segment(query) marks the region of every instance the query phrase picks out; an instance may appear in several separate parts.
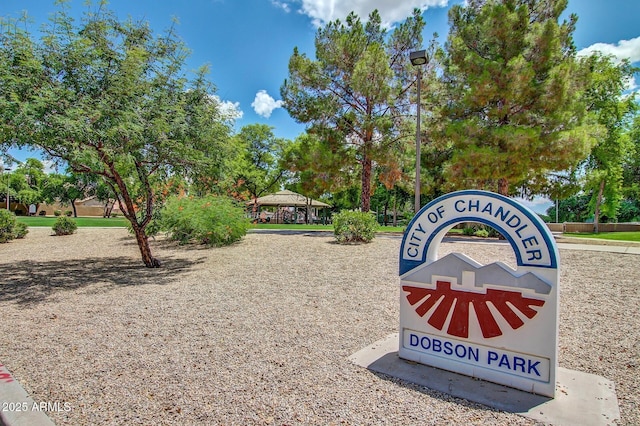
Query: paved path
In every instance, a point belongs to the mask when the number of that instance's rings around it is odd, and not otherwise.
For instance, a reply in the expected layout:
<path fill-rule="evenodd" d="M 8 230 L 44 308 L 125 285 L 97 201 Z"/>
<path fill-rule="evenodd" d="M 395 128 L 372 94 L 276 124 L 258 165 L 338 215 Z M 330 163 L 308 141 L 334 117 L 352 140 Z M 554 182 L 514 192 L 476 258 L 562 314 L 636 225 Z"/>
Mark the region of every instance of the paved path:
<path fill-rule="evenodd" d="M 562 249 L 573 250 L 596 251 L 616 253 L 629 254 L 633 254 L 640 255 L 640 246 L 619 246 L 596 244 L 586 244 L 566 243 L 558 242 L 557 244 L 558 248 Z"/>
<path fill-rule="evenodd" d="M 565 237 L 560 234 L 555 236 L 558 249 L 609 252 L 614 253 L 631 254 L 640 255 L 640 243 L 589 238 L 583 238 Z M 274 229 L 252 229 L 249 232 L 291 235 L 309 235 L 327 237 L 333 236 L 333 231 L 317 230 L 302 230 L 288 229 L 284 230 Z M 443 238 L 443 242 L 455 242 L 483 244 L 508 244 L 507 240 L 483 239 L 460 236 L 451 236 Z M 383 232 L 376 235 L 377 238 L 402 238 L 403 234 L 400 232 Z"/>

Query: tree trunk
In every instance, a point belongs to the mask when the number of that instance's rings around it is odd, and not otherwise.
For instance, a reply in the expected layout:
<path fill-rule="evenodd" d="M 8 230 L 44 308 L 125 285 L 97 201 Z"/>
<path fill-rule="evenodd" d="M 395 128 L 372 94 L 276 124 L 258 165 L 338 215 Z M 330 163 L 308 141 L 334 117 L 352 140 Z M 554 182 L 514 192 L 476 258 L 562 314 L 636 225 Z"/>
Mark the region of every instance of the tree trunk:
<path fill-rule="evenodd" d="M 116 201 L 114 200 L 109 199 L 106 203 L 104 209 L 104 217 L 109 218 L 111 217 L 113 210 L 115 206 Z"/>
<path fill-rule="evenodd" d="M 258 206 L 257 201 L 258 197 L 257 194 L 252 194 L 253 196 L 253 200 L 254 202 L 252 208 L 252 221 L 255 223 L 259 223 L 258 210 Z"/>
<path fill-rule="evenodd" d="M 77 211 L 75 203 L 75 200 L 72 200 L 71 203 L 74 218 L 77 218 Z"/>
<path fill-rule="evenodd" d="M 370 209 L 370 196 L 371 180 L 372 160 L 366 153 L 362 163 L 362 170 L 361 183 L 362 187 L 361 192 L 361 212 L 368 212 Z"/>
<path fill-rule="evenodd" d="M 157 268 L 161 266 L 160 261 L 154 257 L 152 255 L 148 239 L 144 230 L 136 226 L 133 226 L 134 232 L 142 257 L 142 259 L 146 267 L 153 268 Z"/>
<path fill-rule="evenodd" d="M 393 225 L 394 227 L 397 226 L 397 192 L 396 190 L 396 195 L 394 195 L 393 214 Z"/>
<path fill-rule="evenodd" d="M 384 205 L 383 214 L 383 226 L 387 226 L 387 218 L 388 202 Z"/>
<path fill-rule="evenodd" d="M 508 180 L 505 178 L 499 178 L 498 183 L 498 192 L 499 194 L 504 196 L 508 196 L 509 191 L 509 187 Z"/>
<path fill-rule="evenodd" d="M 600 183 L 599 189 L 596 201 L 594 215 L 594 231 L 595 233 L 599 233 L 599 224 L 600 208 L 602 201 L 603 194 L 605 185 L 605 180 L 602 180 Z"/>

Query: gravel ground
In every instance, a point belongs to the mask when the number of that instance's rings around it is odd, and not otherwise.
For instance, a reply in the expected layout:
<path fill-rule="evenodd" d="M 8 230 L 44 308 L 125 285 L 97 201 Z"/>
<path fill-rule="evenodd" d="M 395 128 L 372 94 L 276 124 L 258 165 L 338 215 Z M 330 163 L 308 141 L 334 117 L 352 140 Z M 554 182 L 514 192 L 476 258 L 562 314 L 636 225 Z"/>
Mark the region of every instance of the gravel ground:
<path fill-rule="evenodd" d="M 529 419 L 491 409 L 418 386 L 373 373 L 348 361 L 349 355 L 398 330 L 398 267 L 399 237 L 378 237 L 369 245 L 340 246 L 327 234 L 296 235 L 253 233 L 231 247 L 217 249 L 183 248 L 162 240 L 153 242 L 154 253 L 165 263 L 162 269 L 150 270 L 142 267 L 137 247 L 124 229 L 79 229 L 76 235 L 54 238 L 46 228 L 32 228 L 26 239 L 0 245 L 0 335 L 0 360 L 37 402 L 57 403 L 64 408 L 47 413 L 57 425 L 344 424 L 535 424 Z M 561 249 L 561 305 L 559 366 L 604 376 L 615 382 L 623 424 L 640 425 L 640 330 L 640 270 L 637 256 Z M 463 243 L 442 243 L 440 256 L 452 251 L 464 252 L 483 264 L 498 257 L 514 265 L 513 253 L 507 246 Z"/>

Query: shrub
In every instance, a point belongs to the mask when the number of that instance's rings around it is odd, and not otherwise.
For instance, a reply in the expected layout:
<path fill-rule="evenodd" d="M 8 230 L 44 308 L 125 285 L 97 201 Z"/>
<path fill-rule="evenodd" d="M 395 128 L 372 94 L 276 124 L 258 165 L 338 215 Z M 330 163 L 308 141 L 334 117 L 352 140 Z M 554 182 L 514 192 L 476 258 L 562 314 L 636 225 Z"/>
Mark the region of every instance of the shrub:
<path fill-rule="evenodd" d="M 20 239 L 25 237 L 28 232 L 26 223 L 18 222 L 15 214 L 6 210 L 0 210 L 0 243 L 4 243 L 14 239 Z"/>
<path fill-rule="evenodd" d="M 52 228 L 56 236 L 69 235 L 74 234 L 77 229 L 77 225 L 75 221 L 65 216 L 59 216 Z"/>
<path fill-rule="evenodd" d="M 15 215 L 7 210 L 3 209 L 0 212 L 0 243 L 4 243 L 9 241 L 15 238 L 15 233 L 16 219 Z"/>
<path fill-rule="evenodd" d="M 202 198 L 184 197 L 173 197 L 168 199 L 159 219 L 160 223 L 159 227 L 168 233 L 169 238 L 183 244 L 194 242 L 211 246 L 221 246 L 228 245 L 241 239 L 246 233 L 250 226 L 249 219 L 245 217 L 244 209 L 238 206 L 233 200 L 223 197 L 207 196 Z"/>
<path fill-rule="evenodd" d="M 45 210 L 41 210 L 39 213 L 39 216 L 46 216 L 46 212 Z"/>
<path fill-rule="evenodd" d="M 374 238 L 378 225 L 374 216 L 369 213 L 353 211 L 343 211 L 333 216 L 334 234 L 337 241 L 342 244 L 356 242 L 363 242 L 368 243 Z"/>
<path fill-rule="evenodd" d="M 28 233 L 27 224 L 22 222 L 16 222 L 14 230 L 14 237 L 17 239 L 23 239 L 26 235 Z"/>
<path fill-rule="evenodd" d="M 67 210 L 63 213 L 66 215 L 64 216 L 71 217 L 73 213 L 71 210 Z"/>
<path fill-rule="evenodd" d="M 485 228 L 488 232 L 488 237 L 493 238 L 501 238 L 502 236 L 495 228 L 488 226 L 485 227 Z"/>
<path fill-rule="evenodd" d="M 476 230 L 474 227 L 466 226 L 468 227 L 463 228 L 463 235 L 468 236 L 472 236 L 475 234 Z"/>
<path fill-rule="evenodd" d="M 474 235 L 478 237 L 487 238 L 489 235 L 489 231 L 485 229 L 479 229 L 475 231 Z"/>
<path fill-rule="evenodd" d="M 55 210 L 54 212 L 54 216 L 58 217 L 61 216 L 62 213 L 61 210 Z"/>

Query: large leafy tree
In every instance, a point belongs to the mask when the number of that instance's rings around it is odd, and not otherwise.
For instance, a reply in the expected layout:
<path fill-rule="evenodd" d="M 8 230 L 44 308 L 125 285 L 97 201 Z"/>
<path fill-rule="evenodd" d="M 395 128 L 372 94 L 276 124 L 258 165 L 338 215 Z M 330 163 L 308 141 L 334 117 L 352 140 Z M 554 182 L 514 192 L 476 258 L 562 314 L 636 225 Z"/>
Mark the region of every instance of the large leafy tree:
<path fill-rule="evenodd" d="M 226 149 L 230 126 L 222 118 L 211 85 L 205 78 L 206 69 L 202 69 L 191 79 L 182 71 L 188 52 L 172 28 L 161 36 L 156 36 L 145 22 L 120 21 L 101 3 L 95 11 L 89 10 L 78 23 L 66 13 L 64 4 L 54 16 L 41 41 L 36 42 L 15 23 L 8 22 L 1 27 L 0 40 L 0 99 L 0 136 L 18 145 L 29 145 L 43 150 L 49 157 L 64 161 L 74 173 L 86 173 L 98 176 L 110 187 L 134 233 L 145 265 L 157 268 L 161 263 L 151 255 L 146 229 L 163 199 L 164 182 L 175 174 L 194 181 L 200 172 L 215 174 Z"/>
<path fill-rule="evenodd" d="M 357 172 L 351 163 L 344 163 L 344 158 L 349 155 L 348 150 L 340 144 L 332 143 L 332 139 L 322 140 L 315 134 L 302 133 L 293 143 L 289 144 L 283 154 L 282 161 L 284 166 L 291 172 L 290 185 L 295 191 L 304 193 L 312 197 L 317 198 L 326 193 L 332 193 L 355 185 L 357 181 Z"/>
<path fill-rule="evenodd" d="M 593 142 L 584 120 L 585 108 L 581 95 L 588 80 L 575 57 L 572 35 L 577 17 L 573 15 L 560 23 L 560 18 L 567 5 L 567 0 L 471 0 L 465 5 L 454 5 L 449 12 L 450 32 L 446 45 L 445 81 L 449 88 L 447 137 L 452 146 L 452 157 L 446 170 L 447 176 L 456 187 L 478 187 L 496 190 L 505 196 L 522 186 L 535 193 L 545 189 L 551 172 L 568 169 L 586 157 Z"/>
<path fill-rule="evenodd" d="M 271 127 L 264 124 L 252 124 L 243 127 L 235 137 L 238 153 L 235 164 L 239 190 L 246 190 L 254 201 L 261 196 L 278 189 L 287 171 L 281 166 L 280 159 L 287 144 L 285 140 L 275 136 Z M 257 206 L 254 202 L 254 214 Z"/>
<path fill-rule="evenodd" d="M 589 205 L 590 195 L 582 193 L 580 194 L 572 195 L 558 201 L 557 206 L 557 210 L 555 204 L 547 209 L 546 214 L 549 218 L 555 219 L 557 215 L 558 219 L 558 223 L 569 222 L 584 222 L 590 218 Z"/>
<path fill-rule="evenodd" d="M 62 205 L 71 205 L 73 212 L 73 216 L 77 217 L 76 201 L 81 200 L 91 195 L 95 195 L 96 183 L 96 176 L 84 173 L 75 173 L 71 171 L 66 174 L 53 173 L 48 175 L 45 184 L 42 189 L 42 197 L 49 203 L 58 202 Z"/>
<path fill-rule="evenodd" d="M 594 226 L 597 233 L 601 214 L 611 218 L 615 218 L 623 196 L 623 165 L 632 147 L 627 131 L 631 124 L 632 115 L 637 106 L 632 95 L 623 96 L 627 83 L 633 76 L 635 69 L 626 61 L 616 64 L 612 58 L 597 53 L 583 60 L 591 73 L 591 82 L 585 94 L 588 110 L 593 114 L 603 130 L 585 163 L 586 175 L 585 191 L 593 193 L 590 204 L 594 217 Z"/>
<path fill-rule="evenodd" d="M 422 41 L 421 34 L 424 24 L 419 10 L 415 10 L 413 15 L 388 34 L 382 25 L 379 13 L 375 11 L 370 14 L 366 23 L 352 12 L 344 22 L 337 20 L 318 30 L 315 41 L 316 59 L 312 59 L 295 49 L 289 61 L 289 77 L 281 88 L 281 95 L 291 116 L 300 122 L 309 124 L 309 132 L 316 136 L 318 142 L 326 146 L 322 149 L 325 154 L 329 153 L 344 166 L 357 165 L 359 169 L 361 192 L 361 211 L 370 210 L 370 199 L 374 164 L 392 165 L 395 158 L 395 145 L 399 143 L 404 135 L 399 128 L 403 115 L 408 114 L 410 89 L 414 83 L 408 59 L 409 52 L 420 48 Z"/>
<path fill-rule="evenodd" d="M 618 217 L 620 221 L 636 221 L 640 220 L 640 115 L 636 114 L 630 128 L 624 135 L 629 138 L 629 148 L 626 154 L 623 164 L 623 189 L 624 199 Z"/>
<path fill-rule="evenodd" d="M 44 165 L 40 160 L 33 158 L 29 158 L 24 162 L 20 163 L 10 177 L 10 188 L 13 195 L 18 202 L 22 204 L 28 209 L 31 204 L 35 205 L 37 210 L 38 206 L 44 199 L 42 191 L 46 181 L 46 175 L 44 171 Z"/>

